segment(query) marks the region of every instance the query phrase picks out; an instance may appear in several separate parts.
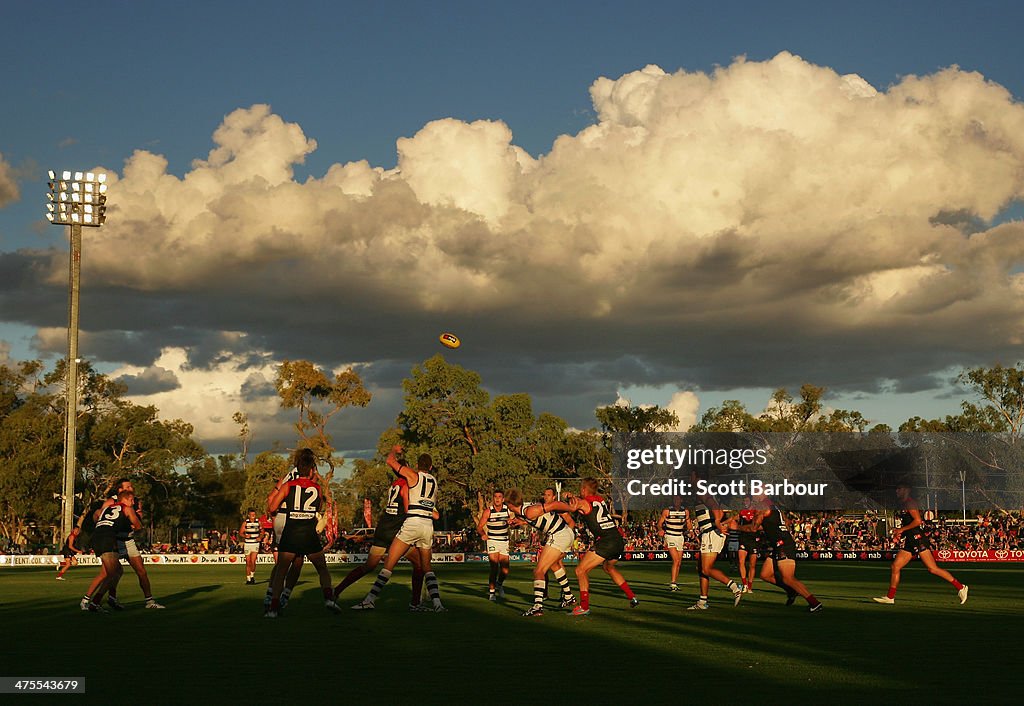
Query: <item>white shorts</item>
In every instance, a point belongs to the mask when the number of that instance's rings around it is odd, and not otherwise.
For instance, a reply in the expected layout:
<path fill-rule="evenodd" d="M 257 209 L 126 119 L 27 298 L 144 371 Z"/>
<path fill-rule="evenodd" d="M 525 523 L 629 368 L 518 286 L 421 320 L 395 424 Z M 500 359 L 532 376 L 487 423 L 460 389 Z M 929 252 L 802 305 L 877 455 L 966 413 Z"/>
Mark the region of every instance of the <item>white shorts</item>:
<path fill-rule="evenodd" d="M 142 556 L 133 537 L 126 540 L 118 540 L 117 542 L 119 558 L 129 558 Z"/>
<path fill-rule="evenodd" d="M 254 553 L 258 553 L 260 546 L 258 542 L 251 543 L 247 542 L 244 545 L 244 553 L 247 554 Z"/>
<path fill-rule="evenodd" d="M 575 531 L 569 527 L 565 527 L 560 530 L 549 535 L 545 543 L 546 546 L 551 546 L 564 554 L 571 551 L 576 537 Z"/>
<path fill-rule="evenodd" d="M 509 545 L 508 540 L 494 540 L 488 539 L 486 544 L 487 544 L 486 552 L 489 554 L 495 553 L 506 556 L 509 555 Z"/>
<path fill-rule="evenodd" d="M 275 539 L 275 544 L 279 544 L 283 530 L 287 520 L 287 513 L 280 511 L 274 516 L 273 523 L 273 527 Z"/>
<path fill-rule="evenodd" d="M 717 554 L 721 552 L 724 547 L 726 537 L 715 530 L 711 530 L 701 535 L 700 544 L 700 554 Z"/>
<path fill-rule="evenodd" d="M 398 533 L 395 538 L 410 546 L 421 548 L 431 548 L 433 540 L 433 520 L 429 518 L 413 517 L 408 517 L 404 521 Z"/>
<path fill-rule="evenodd" d="M 666 549 L 684 550 L 684 535 L 674 535 L 666 534 L 664 537 L 664 545 Z"/>

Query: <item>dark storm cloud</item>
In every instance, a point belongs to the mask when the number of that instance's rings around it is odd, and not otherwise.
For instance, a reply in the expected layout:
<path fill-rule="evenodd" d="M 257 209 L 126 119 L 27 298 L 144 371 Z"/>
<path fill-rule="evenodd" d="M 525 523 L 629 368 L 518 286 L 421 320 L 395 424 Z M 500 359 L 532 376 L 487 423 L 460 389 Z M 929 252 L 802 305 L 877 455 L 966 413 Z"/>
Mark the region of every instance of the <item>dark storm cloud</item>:
<path fill-rule="evenodd" d="M 260 373 L 254 373 L 246 378 L 240 389 L 242 399 L 246 401 L 252 401 L 264 398 L 272 398 L 277 396 L 277 392 L 273 381 L 268 379 Z"/>
<path fill-rule="evenodd" d="M 138 374 L 120 376 L 115 380 L 126 385 L 128 394 L 132 396 L 144 396 L 174 390 L 180 387 L 180 383 L 174 372 L 155 366 L 147 368 Z"/>

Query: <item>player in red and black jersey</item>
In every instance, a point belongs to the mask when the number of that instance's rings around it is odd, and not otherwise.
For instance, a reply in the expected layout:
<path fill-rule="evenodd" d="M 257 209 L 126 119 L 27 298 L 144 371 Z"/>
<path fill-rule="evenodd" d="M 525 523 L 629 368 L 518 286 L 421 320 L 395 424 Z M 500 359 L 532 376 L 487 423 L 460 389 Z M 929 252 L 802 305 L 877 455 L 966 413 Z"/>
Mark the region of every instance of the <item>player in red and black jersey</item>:
<path fill-rule="evenodd" d="M 901 569 L 917 555 L 929 572 L 951 583 L 956 591 L 961 604 L 967 601 L 969 587 L 961 583 L 947 571 L 938 566 L 932 554 L 930 542 L 923 532 L 922 517 L 918 503 L 912 498 L 910 483 L 900 483 L 897 488 L 897 496 L 903 507 L 901 515 L 901 526 L 893 531 L 894 543 L 898 545 L 902 539 L 902 544 L 891 566 L 891 575 L 889 591 L 885 597 L 875 597 L 873 601 L 884 604 L 894 604 L 897 590 L 900 580 Z"/>
<path fill-rule="evenodd" d="M 779 507 L 764 495 L 755 495 L 756 512 L 753 526 L 755 532 L 760 529 L 764 531 L 768 554 L 762 566 L 761 578 L 766 582 L 776 585 L 786 591 L 787 595 L 786 605 L 792 605 L 797 595 L 803 596 L 809 605 L 810 612 L 819 612 L 823 607 L 820 602 L 795 575 L 796 559 L 796 544 Z"/>
<path fill-rule="evenodd" d="M 763 531 L 754 529 L 755 510 L 750 503 L 750 498 L 744 498 L 744 507 L 739 513 L 739 539 L 738 562 L 744 593 L 753 593 L 753 581 L 756 576 L 756 563 L 759 556 L 763 558 L 767 554 L 764 540 Z"/>
<path fill-rule="evenodd" d="M 268 511 L 276 512 L 287 498 L 286 521 L 280 538 L 273 577 L 271 603 L 264 617 L 277 618 L 280 607 L 280 600 L 288 568 L 298 556 L 306 556 L 318 572 L 326 608 L 337 612 L 338 608 L 333 599 L 331 580 L 317 530 L 318 514 L 323 498 L 323 490 L 313 478 L 316 467 L 316 460 L 312 449 L 299 449 L 296 455 L 296 467 L 300 476 L 286 483 L 272 494 L 268 502 Z"/>
<path fill-rule="evenodd" d="M 123 571 L 119 561 L 118 534 L 142 528 L 142 524 L 134 509 L 134 493 L 130 490 L 121 490 L 117 496 L 116 502 L 105 504 L 99 515 L 91 540 L 92 549 L 101 562 L 101 569 L 93 583 L 97 588 L 86 594 L 81 603 L 82 610 L 101 611 L 100 603 L 104 594 L 120 577 Z"/>
<path fill-rule="evenodd" d="M 580 560 L 576 569 L 581 595 L 580 602 L 572 612 L 574 616 L 589 615 L 589 572 L 600 565 L 617 586 L 621 588 L 629 600 L 630 607 L 636 607 L 639 603 L 628 583 L 616 567 L 616 563 L 624 551 L 625 547 L 623 536 L 604 497 L 597 494 L 598 484 L 594 478 L 584 478 L 581 482 L 580 497 L 574 497 L 569 493 L 565 493 L 571 510 L 579 515 L 594 540 L 592 547 Z"/>
<path fill-rule="evenodd" d="M 64 544 L 61 551 L 63 559 L 59 565 L 56 580 L 64 580 L 63 576 L 70 567 L 77 564 L 77 555 L 85 551 L 76 545 L 81 533 L 81 529 L 76 526 L 71 531 Z"/>
<path fill-rule="evenodd" d="M 152 594 L 152 586 L 140 551 L 134 538 L 135 527 L 126 526 L 118 530 L 116 539 L 120 559 L 125 559 L 136 575 L 145 600 L 145 609 L 162 609 L 166 607 L 156 601 Z M 98 521 L 102 513 L 117 502 L 117 494 L 126 490 L 133 493 L 133 511 L 141 520 L 142 512 L 141 503 L 130 479 L 122 478 L 115 481 L 107 491 L 108 499 L 92 513 L 93 520 Z M 123 574 L 122 570 L 106 587 L 108 594 L 108 605 L 116 610 L 123 610 L 124 606 L 117 598 L 119 583 Z M 93 595 L 103 578 L 102 574 L 95 578 L 86 595 Z"/>

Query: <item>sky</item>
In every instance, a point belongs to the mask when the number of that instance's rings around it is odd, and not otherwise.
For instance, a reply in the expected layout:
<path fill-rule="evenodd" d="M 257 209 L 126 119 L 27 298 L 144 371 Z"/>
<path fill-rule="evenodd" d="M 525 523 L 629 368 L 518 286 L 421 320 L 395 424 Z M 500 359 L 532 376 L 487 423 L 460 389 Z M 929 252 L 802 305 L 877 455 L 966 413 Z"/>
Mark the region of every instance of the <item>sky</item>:
<path fill-rule="evenodd" d="M 826 404 L 896 426 L 909 417 L 954 414 L 967 393 L 953 381 L 963 368 L 1019 361 L 1024 339 L 1024 6 L 1013 2 L 521 3 L 143 3 L 99 1 L 83 14 L 75 3 L 4 3 L 0 113 L 0 361 L 60 358 L 67 346 L 67 232 L 43 220 L 47 169 L 100 170 L 110 174 L 108 222 L 83 234 L 80 355 L 127 385 L 130 399 L 190 422 L 210 452 L 236 451 L 233 412 L 249 414 L 255 451 L 295 440 L 273 390 L 274 367 L 283 359 L 307 358 L 332 371 L 354 366 L 375 396 L 368 408 L 342 414 L 329 431 L 349 456 L 367 455 L 402 406 L 401 382 L 414 365 L 437 353 L 480 374 L 491 394 L 529 392 L 536 412 L 553 412 L 579 429 L 595 425 L 594 408 L 621 400 L 673 407 L 684 426 L 724 400 L 737 398 L 758 413 L 776 387 L 827 386 Z M 451 352 L 437 343 L 441 331 L 456 332 L 464 346 Z"/>

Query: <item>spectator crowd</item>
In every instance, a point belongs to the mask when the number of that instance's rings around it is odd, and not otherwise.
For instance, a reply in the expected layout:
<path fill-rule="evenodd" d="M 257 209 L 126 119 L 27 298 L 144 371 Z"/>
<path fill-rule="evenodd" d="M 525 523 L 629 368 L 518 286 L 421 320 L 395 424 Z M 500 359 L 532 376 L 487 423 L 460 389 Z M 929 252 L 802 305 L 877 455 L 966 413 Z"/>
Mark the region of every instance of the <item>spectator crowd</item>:
<path fill-rule="evenodd" d="M 799 550 L 816 551 L 834 550 L 849 551 L 893 549 L 891 521 L 883 515 L 830 513 L 802 514 L 790 513 L 787 518 Z M 999 513 L 988 512 L 972 516 L 965 520 L 941 516 L 925 522 L 926 531 L 936 549 L 982 550 L 1024 549 L 1024 515 L 1020 512 Z M 141 550 L 165 554 L 240 554 L 244 549 L 237 530 L 183 533 L 176 542 L 148 544 L 143 533 L 136 538 Z M 663 549 L 663 539 L 659 537 L 656 517 L 632 518 L 623 526 L 628 552 Z M 444 553 L 485 552 L 484 542 L 473 529 L 436 533 L 434 551 Z M 366 554 L 372 541 L 372 533 L 355 534 L 342 532 L 331 551 Z M 32 545 L 0 536 L 0 554 L 54 554 L 58 548 L 50 545 Z M 539 545 L 540 539 L 534 532 L 514 528 L 511 547 L 512 552 L 529 552 Z M 697 549 L 697 542 L 692 537 L 687 540 L 686 549 Z M 270 533 L 264 539 L 263 551 L 270 552 Z M 583 537 L 576 548 L 583 549 L 587 539 Z"/>

